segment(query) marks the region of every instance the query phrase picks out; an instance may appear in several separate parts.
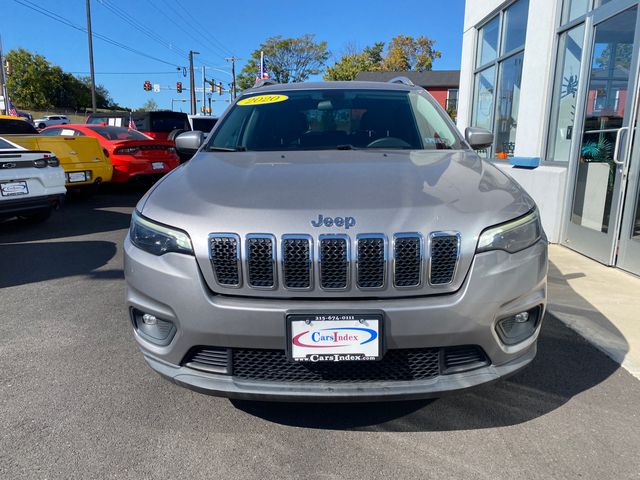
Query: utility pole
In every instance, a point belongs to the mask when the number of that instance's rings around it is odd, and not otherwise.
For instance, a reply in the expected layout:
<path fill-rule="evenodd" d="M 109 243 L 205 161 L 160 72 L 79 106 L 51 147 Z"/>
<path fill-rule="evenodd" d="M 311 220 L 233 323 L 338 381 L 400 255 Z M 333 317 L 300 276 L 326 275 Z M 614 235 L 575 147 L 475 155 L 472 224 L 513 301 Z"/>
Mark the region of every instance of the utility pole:
<path fill-rule="evenodd" d="M 3 49 L 1 35 L 0 38 L 0 82 L 2 89 L 1 93 L 4 98 L 4 113 L 8 116 L 9 106 L 9 101 L 7 88 L 5 74 L 5 62 L 3 54 Z"/>
<path fill-rule="evenodd" d="M 233 101 L 236 97 L 236 85 L 235 66 L 235 62 L 241 59 L 234 56 L 231 57 L 229 57 L 225 58 L 226 61 L 230 61 L 232 65 L 232 75 L 231 94 L 231 98 Z"/>
<path fill-rule="evenodd" d="M 203 114 L 206 114 L 206 74 L 205 70 L 206 68 L 203 64 L 202 69 L 202 108 L 204 109 Z"/>
<path fill-rule="evenodd" d="M 189 53 L 189 59 L 190 81 L 190 111 L 193 116 L 196 112 L 196 106 L 195 83 L 193 61 L 193 55 L 200 53 L 190 50 Z"/>
<path fill-rule="evenodd" d="M 93 57 L 92 36 L 91 19 L 90 4 L 90 0 L 86 0 L 86 13 L 87 21 L 88 43 L 89 56 L 90 68 L 91 90 L 92 104 L 92 112 L 96 113 L 97 104 L 96 100 L 95 79 L 94 64 Z"/>

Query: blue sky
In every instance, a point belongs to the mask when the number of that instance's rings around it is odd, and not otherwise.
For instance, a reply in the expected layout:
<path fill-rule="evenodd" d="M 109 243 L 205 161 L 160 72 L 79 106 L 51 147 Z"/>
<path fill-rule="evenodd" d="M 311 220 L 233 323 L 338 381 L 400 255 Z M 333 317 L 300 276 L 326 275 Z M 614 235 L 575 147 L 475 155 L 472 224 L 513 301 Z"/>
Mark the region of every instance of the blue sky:
<path fill-rule="evenodd" d="M 230 66 L 223 58 L 233 55 L 246 60 L 265 38 L 275 35 L 287 37 L 311 33 L 319 40 L 326 40 L 334 57 L 339 57 L 349 43 L 360 48 L 378 41 L 387 41 L 397 34 L 424 35 L 436 40 L 436 46 L 442 53 L 442 58 L 434 62 L 434 69 L 459 69 L 464 9 L 464 0 L 380 1 L 284 1 L 238 2 L 194 0 L 91 0 L 93 31 L 158 59 L 147 58 L 106 43 L 98 38 L 94 38 L 94 57 L 97 83 L 103 84 L 119 104 L 136 108 L 152 97 L 162 108 L 171 108 L 171 100 L 181 98 L 188 101 L 188 93 L 164 90 L 159 93 L 145 92 L 142 87 L 145 79 L 173 89 L 178 80 L 187 88 L 188 80 L 175 67 L 189 65 L 184 52 L 192 49 L 199 52 L 194 65 L 216 68 L 207 76 L 226 83 L 230 80 Z M 0 29 L 5 51 L 20 47 L 42 54 L 51 62 L 70 72 L 88 74 L 87 34 L 30 9 L 14 0 L 0 0 L 5 14 Z M 78 26 L 86 27 L 85 0 L 18 0 L 22 3 L 38 5 Z M 219 113 L 228 105 L 215 93 L 214 112 Z M 114 11 L 149 30 L 148 36 L 118 16 Z M 188 103 L 176 103 L 174 108 L 188 110 Z M 236 66 L 238 72 L 245 63 L 241 59 Z M 202 74 L 196 72 L 197 85 Z"/>

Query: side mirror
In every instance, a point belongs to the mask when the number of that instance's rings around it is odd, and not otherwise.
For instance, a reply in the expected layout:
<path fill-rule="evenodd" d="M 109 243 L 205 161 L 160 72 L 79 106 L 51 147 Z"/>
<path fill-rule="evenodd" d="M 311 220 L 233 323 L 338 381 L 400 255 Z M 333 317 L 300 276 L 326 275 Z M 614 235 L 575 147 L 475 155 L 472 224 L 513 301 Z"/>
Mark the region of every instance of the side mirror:
<path fill-rule="evenodd" d="M 465 139 L 470 146 L 475 150 L 483 149 L 492 146 L 494 137 L 490 131 L 483 128 L 475 127 L 467 127 L 465 130 Z"/>
<path fill-rule="evenodd" d="M 205 139 L 203 132 L 199 131 L 189 131 L 181 134 L 177 136 L 175 140 L 176 146 L 177 151 L 182 154 L 189 155 L 194 155 L 203 143 Z"/>

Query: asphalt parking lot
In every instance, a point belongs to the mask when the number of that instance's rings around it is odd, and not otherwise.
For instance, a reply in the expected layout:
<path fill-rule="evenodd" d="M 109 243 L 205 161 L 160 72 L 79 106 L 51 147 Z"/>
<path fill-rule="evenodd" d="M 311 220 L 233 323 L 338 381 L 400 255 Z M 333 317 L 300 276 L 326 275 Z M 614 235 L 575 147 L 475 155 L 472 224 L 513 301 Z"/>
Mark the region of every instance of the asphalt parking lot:
<path fill-rule="evenodd" d="M 378 404 L 344 405 L 275 404 L 232 401 L 191 392 L 163 380 L 146 366 L 133 341 L 123 301 L 124 287 L 121 244 L 141 190 L 108 191 L 87 201 L 71 200 L 45 224 L 30 226 L 11 221 L 0 225 L 0 479 L 175 478 L 321 478 L 476 478 L 499 479 L 568 478 L 627 479 L 640 478 L 640 382 L 553 317 L 546 317 L 536 362 L 515 377 L 462 394 L 431 401 Z"/>

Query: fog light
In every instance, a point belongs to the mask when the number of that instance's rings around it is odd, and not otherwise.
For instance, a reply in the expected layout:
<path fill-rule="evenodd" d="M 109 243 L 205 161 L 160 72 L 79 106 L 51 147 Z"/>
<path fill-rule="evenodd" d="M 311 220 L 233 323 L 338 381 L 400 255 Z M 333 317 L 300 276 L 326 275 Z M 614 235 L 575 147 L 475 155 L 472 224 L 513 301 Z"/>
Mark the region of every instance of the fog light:
<path fill-rule="evenodd" d="M 529 338 L 535 331 L 538 325 L 541 308 L 536 306 L 535 308 L 506 317 L 499 320 L 496 325 L 496 330 L 502 342 L 508 345 L 513 345 Z"/>
<path fill-rule="evenodd" d="M 167 345 L 172 339 L 176 331 L 174 323 L 169 320 L 159 318 L 152 314 L 146 313 L 133 309 L 132 312 L 132 317 L 134 325 L 139 335 L 147 341 L 160 345 Z"/>

